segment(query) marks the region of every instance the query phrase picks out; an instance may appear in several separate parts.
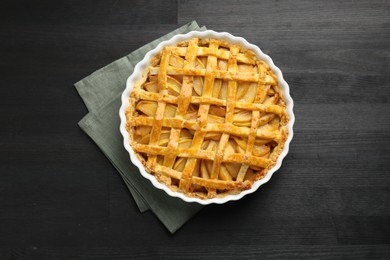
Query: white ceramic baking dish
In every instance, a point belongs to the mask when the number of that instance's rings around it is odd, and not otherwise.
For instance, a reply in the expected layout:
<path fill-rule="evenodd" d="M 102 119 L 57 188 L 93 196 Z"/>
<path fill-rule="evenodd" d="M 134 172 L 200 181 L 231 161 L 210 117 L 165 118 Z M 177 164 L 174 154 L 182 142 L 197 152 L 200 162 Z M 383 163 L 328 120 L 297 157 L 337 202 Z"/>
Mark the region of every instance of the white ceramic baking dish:
<path fill-rule="evenodd" d="M 282 161 L 289 151 L 289 145 L 293 136 L 293 126 L 295 119 L 293 112 L 293 101 L 290 95 L 289 86 L 283 78 L 281 70 L 275 66 L 272 59 L 261 51 L 259 47 L 249 43 L 243 37 L 236 37 L 226 32 L 217 32 L 210 30 L 201 32 L 197 31 L 193 31 L 186 34 L 182 34 L 176 35 L 169 40 L 161 42 L 155 49 L 149 51 L 141 61 L 136 65 L 132 74 L 127 81 L 126 88 L 121 96 L 122 104 L 119 113 L 121 121 L 120 127 L 120 131 L 124 139 L 123 141 L 125 149 L 129 152 L 131 162 L 138 167 L 142 176 L 149 180 L 157 188 L 163 190 L 172 197 L 177 197 L 187 202 L 195 202 L 204 205 L 215 203 L 222 204 L 229 201 L 238 200 L 248 194 L 255 192 L 260 186 L 269 181 L 273 174 L 281 167 Z M 225 196 L 221 198 L 202 199 L 185 196 L 185 193 L 175 192 L 160 182 L 152 175 L 145 171 L 144 167 L 135 155 L 133 150 L 129 144 L 129 136 L 126 127 L 126 121 L 125 112 L 129 104 L 129 97 L 135 82 L 140 79 L 142 73 L 149 65 L 150 59 L 163 49 L 164 46 L 173 45 L 179 42 L 190 39 L 195 37 L 204 38 L 212 38 L 224 40 L 234 44 L 238 44 L 247 49 L 254 51 L 259 59 L 263 60 L 268 63 L 270 67 L 278 78 L 279 86 L 283 92 L 287 108 L 287 112 L 290 119 L 287 126 L 289 134 L 283 150 L 280 155 L 274 167 L 270 169 L 264 178 L 255 182 L 250 189 L 245 190 L 238 194 Z"/>

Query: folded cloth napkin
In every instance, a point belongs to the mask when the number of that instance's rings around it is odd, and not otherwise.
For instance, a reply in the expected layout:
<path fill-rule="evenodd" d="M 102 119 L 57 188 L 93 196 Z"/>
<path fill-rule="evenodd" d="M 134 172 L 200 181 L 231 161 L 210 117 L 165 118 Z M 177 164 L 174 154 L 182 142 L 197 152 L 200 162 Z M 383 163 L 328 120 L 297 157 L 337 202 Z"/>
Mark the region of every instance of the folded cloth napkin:
<path fill-rule="evenodd" d="M 132 164 L 128 153 L 123 146 L 123 138 L 120 133 L 119 128 L 120 122 L 119 113 L 119 109 L 121 105 L 121 95 L 126 86 L 126 80 L 131 75 L 136 64 L 141 60 L 148 51 L 156 47 L 160 42 L 168 39 L 177 34 L 185 33 L 195 30 L 205 30 L 205 27 L 199 27 L 197 23 L 193 21 L 144 46 L 104 67 L 98 70 L 75 84 L 77 90 L 90 112 L 79 122 L 79 125 L 86 134 L 90 136 L 107 157 L 120 174 L 127 186 L 142 213 L 149 209 L 155 214 L 172 234 L 177 230 L 196 213 L 203 207 L 198 204 L 187 203 L 177 198 L 171 197 L 164 192 L 152 186 L 151 182 L 141 176 L 137 167 Z"/>

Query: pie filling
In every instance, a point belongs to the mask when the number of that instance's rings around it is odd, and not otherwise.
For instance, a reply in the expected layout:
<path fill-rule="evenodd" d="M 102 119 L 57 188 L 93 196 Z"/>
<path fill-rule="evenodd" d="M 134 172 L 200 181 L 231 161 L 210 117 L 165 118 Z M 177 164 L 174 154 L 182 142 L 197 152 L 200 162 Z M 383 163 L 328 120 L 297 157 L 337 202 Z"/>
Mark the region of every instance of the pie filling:
<path fill-rule="evenodd" d="M 172 190 L 183 193 L 190 197 L 196 197 L 205 199 L 239 193 L 250 188 L 255 181 L 264 177 L 269 169 L 273 167 L 282 150 L 288 134 L 286 125 L 288 121 L 285 102 L 276 77 L 267 63 L 257 58 L 254 52 L 221 40 L 193 38 L 173 46 L 168 46 L 150 60 L 150 66 L 144 71 L 141 79 L 136 82 L 130 97 L 130 105 L 126 111 L 127 122 L 126 127 L 129 133 L 130 144 L 147 171 Z"/>

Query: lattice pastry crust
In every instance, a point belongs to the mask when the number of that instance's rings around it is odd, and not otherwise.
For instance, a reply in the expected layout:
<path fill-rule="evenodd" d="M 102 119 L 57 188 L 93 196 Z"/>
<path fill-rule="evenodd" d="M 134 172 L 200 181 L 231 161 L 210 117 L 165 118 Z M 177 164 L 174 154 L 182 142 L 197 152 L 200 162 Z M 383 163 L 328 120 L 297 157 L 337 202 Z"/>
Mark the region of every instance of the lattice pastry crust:
<path fill-rule="evenodd" d="M 126 128 L 129 133 L 130 144 L 147 171 L 172 190 L 183 193 L 190 197 L 205 199 L 239 193 L 243 190 L 249 189 L 254 182 L 264 177 L 274 165 L 282 150 L 288 135 L 287 126 L 288 118 L 285 102 L 276 77 L 268 65 L 264 61 L 257 59 L 254 52 L 221 40 L 193 38 L 173 46 L 168 46 L 150 60 L 150 65 L 143 73 L 141 79 L 136 82 L 129 99 L 130 104 L 126 111 Z"/>

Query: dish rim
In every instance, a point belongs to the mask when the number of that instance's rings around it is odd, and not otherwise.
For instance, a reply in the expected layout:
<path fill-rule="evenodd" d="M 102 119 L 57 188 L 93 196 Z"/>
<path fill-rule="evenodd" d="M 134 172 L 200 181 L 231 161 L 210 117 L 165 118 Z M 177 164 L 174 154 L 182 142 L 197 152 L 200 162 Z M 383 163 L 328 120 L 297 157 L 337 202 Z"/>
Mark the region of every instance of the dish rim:
<path fill-rule="evenodd" d="M 259 47 L 250 43 L 245 39 L 226 32 L 217 32 L 210 29 L 205 31 L 192 31 L 185 34 L 178 34 L 167 40 L 161 42 L 153 49 L 147 52 L 142 60 L 135 65 L 133 73 L 128 78 L 126 82 L 126 87 L 121 96 L 121 106 L 119 111 L 120 121 L 120 131 L 123 137 L 123 144 L 125 148 L 129 153 L 131 162 L 138 168 L 142 176 L 151 181 L 154 187 L 164 191 L 172 197 L 179 198 L 186 202 L 193 203 L 197 203 L 202 205 L 217 204 L 223 204 L 229 201 L 235 201 L 240 199 L 247 195 L 255 192 L 261 186 L 269 181 L 273 175 L 281 166 L 283 160 L 288 153 L 290 143 L 293 137 L 293 126 L 295 121 L 295 117 L 293 111 L 294 102 L 290 95 L 290 91 L 288 83 L 284 80 L 282 72 L 274 63 L 271 57 L 261 51 Z M 263 178 L 253 183 L 250 189 L 242 191 L 237 194 L 230 194 L 223 197 L 204 199 L 193 197 L 187 197 L 184 193 L 173 191 L 167 186 L 161 183 L 151 174 L 145 171 L 143 164 L 139 161 L 130 145 L 129 135 L 126 126 L 126 118 L 125 114 L 126 110 L 129 105 L 129 97 L 132 91 L 134 83 L 141 78 L 142 73 L 149 65 L 150 59 L 163 49 L 165 46 L 174 45 L 179 42 L 198 37 L 196 38 L 213 38 L 227 41 L 227 42 L 240 45 L 244 48 L 254 51 L 257 57 L 263 60 L 267 63 L 278 78 L 279 86 L 282 90 L 286 105 L 286 109 L 290 120 L 287 124 L 288 136 L 283 148 L 275 164 L 267 173 Z"/>

